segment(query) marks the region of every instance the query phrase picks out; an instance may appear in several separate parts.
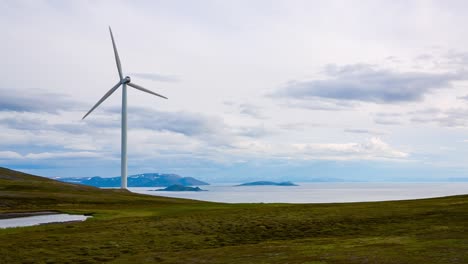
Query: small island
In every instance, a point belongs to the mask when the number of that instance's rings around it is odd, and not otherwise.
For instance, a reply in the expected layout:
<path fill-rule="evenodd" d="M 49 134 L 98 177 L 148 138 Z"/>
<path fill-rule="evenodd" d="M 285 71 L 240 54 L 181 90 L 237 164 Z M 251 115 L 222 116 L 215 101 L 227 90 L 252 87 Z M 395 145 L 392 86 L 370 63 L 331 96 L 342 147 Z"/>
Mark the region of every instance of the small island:
<path fill-rule="evenodd" d="M 257 181 L 255 182 L 250 182 L 241 184 L 235 186 L 299 186 L 289 181 L 284 182 L 280 182 L 262 181 Z"/>
<path fill-rule="evenodd" d="M 190 187 L 176 184 L 167 187 L 163 189 L 150 190 L 153 191 L 194 191 L 192 192 L 207 191 L 202 189 L 198 187 Z"/>

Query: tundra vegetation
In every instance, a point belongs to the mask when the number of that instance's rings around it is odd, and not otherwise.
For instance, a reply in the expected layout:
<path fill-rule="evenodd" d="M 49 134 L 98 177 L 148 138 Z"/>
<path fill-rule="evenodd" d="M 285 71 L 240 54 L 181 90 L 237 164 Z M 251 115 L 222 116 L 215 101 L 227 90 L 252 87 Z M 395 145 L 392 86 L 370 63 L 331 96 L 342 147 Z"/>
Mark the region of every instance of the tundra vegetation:
<path fill-rule="evenodd" d="M 94 216 L 85 222 L 66 223 L 16 228 L 0 229 L 0 263 L 234 263 L 468 263 L 468 195 L 416 200 L 380 202 L 320 204 L 225 204 L 143 195 L 115 189 L 103 189 L 61 182 L 0 168 L 0 213 L 43 211 L 53 211 L 77 214 L 89 214 Z"/>

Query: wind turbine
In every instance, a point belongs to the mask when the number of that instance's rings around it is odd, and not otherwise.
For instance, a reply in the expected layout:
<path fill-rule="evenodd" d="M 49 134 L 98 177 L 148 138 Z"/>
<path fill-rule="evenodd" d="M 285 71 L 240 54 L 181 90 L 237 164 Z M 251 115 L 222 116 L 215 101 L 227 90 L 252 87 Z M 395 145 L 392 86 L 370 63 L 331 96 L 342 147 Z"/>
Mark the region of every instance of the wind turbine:
<path fill-rule="evenodd" d="M 153 92 L 136 84 L 131 82 L 131 78 L 129 76 L 123 77 L 122 69 L 120 60 L 114 39 L 111 28 L 109 26 L 109 30 L 113 46 L 114 53 L 118 72 L 119 76 L 119 82 L 106 93 L 83 117 L 82 120 L 84 119 L 95 109 L 111 95 L 122 85 L 122 105 L 121 112 L 122 110 L 121 123 L 121 188 L 126 190 L 127 186 L 127 85 L 141 91 L 157 96 L 167 99 L 169 98 Z"/>

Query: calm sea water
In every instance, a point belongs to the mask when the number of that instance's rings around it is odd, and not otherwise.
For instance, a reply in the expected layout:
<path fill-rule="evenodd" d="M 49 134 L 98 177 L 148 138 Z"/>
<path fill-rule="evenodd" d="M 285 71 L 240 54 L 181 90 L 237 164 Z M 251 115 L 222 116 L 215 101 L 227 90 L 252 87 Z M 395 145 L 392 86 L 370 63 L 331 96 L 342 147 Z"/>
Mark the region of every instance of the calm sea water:
<path fill-rule="evenodd" d="M 299 186 L 247 186 L 219 185 L 199 186 L 207 192 L 177 192 L 151 191 L 160 187 L 146 188 L 129 188 L 132 192 L 169 197 L 185 198 L 198 200 L 229 203 L 323 203 L 377 201 L 400 200 L 437 197 L 461 194 L 468 194 L 468 183 L 299 183 Z"/>
<path fill-rule="evenodd" d="M 82 221 L 86 220 L 89 216 L 80 215 L 58 214 L 51 214 L 49 215 L 41 215 L 35 216 L 21 217 L 5 219 L 0 219 L 0 228 L 20 227 L 37 225 L 49 223 L 63 222 L 76 221 Z"/>

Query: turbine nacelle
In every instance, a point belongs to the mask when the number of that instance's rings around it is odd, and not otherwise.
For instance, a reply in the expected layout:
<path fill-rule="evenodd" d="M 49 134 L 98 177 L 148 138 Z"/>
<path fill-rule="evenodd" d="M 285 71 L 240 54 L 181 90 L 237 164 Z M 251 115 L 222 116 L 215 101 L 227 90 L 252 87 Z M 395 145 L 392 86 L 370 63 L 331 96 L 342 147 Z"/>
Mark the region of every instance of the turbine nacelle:
<path fill-rule="evenodd" d="M 122 85 L 123 84 L 127 84 L 131 82 L 131 78 L 128 76 L 127 76 L 121 80 Z"/>

